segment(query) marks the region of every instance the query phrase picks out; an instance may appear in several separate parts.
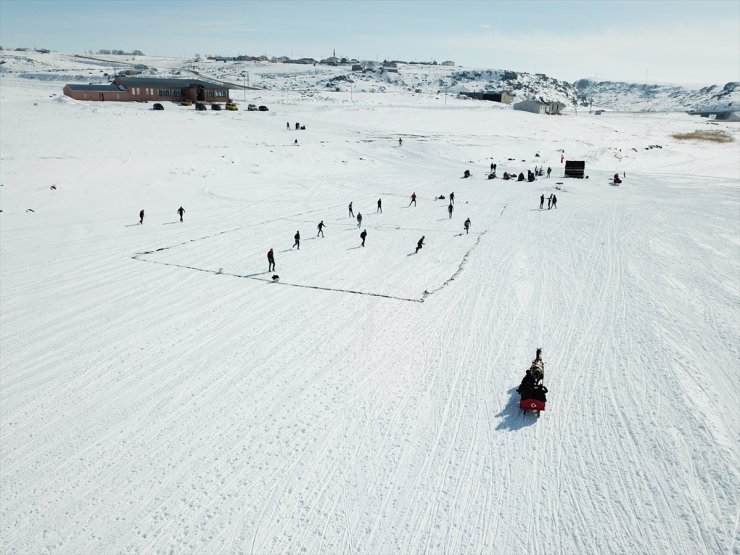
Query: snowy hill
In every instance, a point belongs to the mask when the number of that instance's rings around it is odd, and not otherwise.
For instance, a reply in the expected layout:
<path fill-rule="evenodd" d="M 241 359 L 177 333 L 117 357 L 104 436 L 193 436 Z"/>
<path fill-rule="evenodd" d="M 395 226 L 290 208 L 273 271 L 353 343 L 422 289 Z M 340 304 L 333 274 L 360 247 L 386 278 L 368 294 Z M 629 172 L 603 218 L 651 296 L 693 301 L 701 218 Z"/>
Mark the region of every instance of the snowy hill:
<path fill-rule="evenodd" d="M 619 113 L 540 116 L 489 103 L 436 94 L 441 80 L 463 82 L 460 68 L 401 68 L 398 75 L 365 74 L 349 83 L 346 68 L 200 62 L 142 57 L 106 62 L 59 54 L 2 53 L 0 99 L 0 553 L 275 553 L 694 554 L 737 553 L 740 503 L 740 385 L 736 377 L 740 359 L 740 166 L 737 125 L 676 113 Z M 240 83 L 243 70 L 260 90 L 234 91 L 240 111 L 201 111 L 167 102 L 161 112 L 144 103 L 79 102 L 60 94 L 66 79 L 105 80 L 105 74 L 138 64 L 159 75 L 205 75 Z M 519 411 L 517 388 L 538 347 L 544 348 L 547 408 L 540 418 Z M 552 177 L 529 182 L 503 181 L 502 172 L 523 172 L 536 166 L 552 167 Z M 562 159 L 585 161 L 588 179 L 564 179 Z M 242 98 L 268 105 L 270 112 L 246 112 Z M 557 208 L 540 210 L 540 199 L 556 195 Z M 275 251 L 276 269 L 268 272 L 266 252 Z M 287 130 L 285 122 L 305 124 L 306 131 Z M 625 178 L 619 187 L 608 181 L 617 172 Z M 468 83 L 491 82 L 493 72 Z M 493 163 L 499 177 L 486 179 Z"/>
<path fill-rule="evenodd" d="M 532 74 L 507 70 L 473 69 L 427 64 L 399 64 L 398 73 L 383 72 L 380 65 L 366 66 L 364 71 L 351 71 L 351 64 L 338 66 L 204 60 L 187 60 L 141 56 L 84 56 L 53 53 L 2 51 L 0 55 L 0 73 L 16 73 L 27 78 L 64 81 L 72 79 L 81 82 L 105 82 L 118 71 L 133 70 L 148 75 L 177 76 L 195 74 L 240 85 L 246 84 L 246 73 L 251 87 L 287 92 L 371 92 L 375 93 L 402 92 L 427 94 L 454 93 L 464 90 L 472 92 L 510 90 L 515 94 L 515 101 L 527 99 L 563 102 L 568 109 L 587 107 L 620 111 L 687 111 L 701 105 L 732 102 L 740 102 L 740 82 L 693 88 L 679 86 L 636 84 L 583 79 L 571 83 L 541 74 Z"/>

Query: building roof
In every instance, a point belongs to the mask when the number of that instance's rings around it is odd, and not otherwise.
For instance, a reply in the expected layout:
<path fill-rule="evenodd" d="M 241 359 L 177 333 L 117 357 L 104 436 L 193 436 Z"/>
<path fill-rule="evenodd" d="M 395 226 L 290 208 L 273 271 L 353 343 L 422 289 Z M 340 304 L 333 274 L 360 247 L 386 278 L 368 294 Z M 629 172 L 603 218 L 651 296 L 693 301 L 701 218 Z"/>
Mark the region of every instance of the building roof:
<path fill-rule="evenodd" d="M 115 81 L 128 87 L 135 86 L 143 86 L 177 88 L 191 88 L 201 86 L 208 88 L 216 88 L 229 89 L 228 85 L 195 79 L 160 78 L 146 77 L 119 77 Z"/>
<path fill-rule="evenodd" d="M 126 90 L 120 86 L 107 84 L 109 85 L 98 84 L 96 85 L 70 84 L 65 85 L 71 90 L 82 91 L 114 92 L 121 92 Z"/>

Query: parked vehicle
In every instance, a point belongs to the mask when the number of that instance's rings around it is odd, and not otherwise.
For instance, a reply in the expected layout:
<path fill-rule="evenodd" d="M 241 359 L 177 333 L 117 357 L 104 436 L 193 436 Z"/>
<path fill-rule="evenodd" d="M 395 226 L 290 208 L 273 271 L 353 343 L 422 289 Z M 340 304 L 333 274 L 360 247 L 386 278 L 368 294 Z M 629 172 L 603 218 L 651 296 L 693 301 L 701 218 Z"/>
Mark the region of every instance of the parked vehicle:
<path fill-rule="evenodd" d="M 207 110 L 207 106 L 203 103 L 196 103 L 195 106 L 196 110 L 199 111 L 205 111 Z"/>
<path fill-rule="evenodd" d="M 237 111 L 238 109 L 238 107 L 236 103 L 232 102 L 227 102 L 225 105 L 225 109 L 231 111 Z"/>
<path fill-rule="evenodd" d="M 164 110 L 164 108 L 162 104 L 160 103 L 155 103 L 153 106 L 153 110 Z"/>
<path fill-rule="evenodd" d="M 258 109 L 260 110 L 258 111 L 269 111 L 268 107 L 264 105 L 260 105 Z"/>
<path fill-rule="evenodd" d="M 256 105 L 254 104 L 249 104 L 247 108 L 248 111 L 257 111 L 258 109 Z"/>
<path fill-rule="evenodd" d="M 211 110 L 215 111 L 219 111 L 222 109 L 220 104 L 213 103 L 212 105 L 211 103 Z"/>
<path fill-rule="evenodd" d="M 192 100 L 186 98 L 181 101 L 181 105 L 184 106 L 192 106 L 193 103 Z"/>

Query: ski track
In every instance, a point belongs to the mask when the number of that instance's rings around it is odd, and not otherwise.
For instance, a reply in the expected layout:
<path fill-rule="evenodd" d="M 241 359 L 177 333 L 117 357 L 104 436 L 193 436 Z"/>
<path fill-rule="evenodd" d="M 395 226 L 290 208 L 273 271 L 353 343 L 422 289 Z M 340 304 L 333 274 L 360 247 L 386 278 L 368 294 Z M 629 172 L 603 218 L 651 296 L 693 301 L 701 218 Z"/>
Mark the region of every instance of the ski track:
<path fill-rule="evenodd" d="M 647 119 L 542 118 L 505 111 L 392 104 L 387 107 L 281 105 L 278 93 L 263 91 L 271 113 L 196 114 L 170 106 L 156 118 L 139 106 L 49 104 L 46 89 L 14 83 L 3 88 L 0 301 L 0 550 L 4 553 L 733 553 L 738 549 L 738 392 L 740 265 L 738 233 L 738 159 L 731 146 L 672 143 L 666 127 L 685 128 L 684 115 Z M 490 160 L 515 171 L 544 163 L 560 173 L 558 148 L 588 156 L 590 180 L 518 182 L 484 179 Z M 515 389 L 539 346 L 543 347 L 549 403 L 540 418 L 521 414 Z M 621 129 L 629 140 L 664 144 L 663 152 L 625 149 L 628 177 L 620 188 L 605 184 L 615 170 L 609 135 Z M 102 120 L 141 131 L 142 143 L 90 152 Z M 158 143 L 160 125 L 181 136 L 201 135 L 197 150 Z M 346 212 L 349 201 L 365 216 L 367 247 L 359 248 L 359 228 Z M 286 119 L 310 122 L 296 149 L 283 124 Z M 267 283 L 265 252 L 274 247 L 280 283 Z M 540 193 L 558 193 L 558 209 L 536 210 Z M 453 220 L 437 195 L 457 194 Z M 118 171 L 129 177 L 126 187 L 102 179 Z M 303 237 L 300 251 L 289 249 L 297 227 Z M 326 222 L 325 238 L 314 237 L 320 219 Z M 38 97 L 39 108 L 28 109 L 27 93 Z M 179 203 L 187 209 L 181 225 L 174 211 Z M 474 225 L 468 236 L 461 229 L 467 215 Z M 412 253 L 421 234 L 427 243 L 418 254 Z M 411 192 L 418 194 L 418 207 L 407 206 Z M 44 115 L 62 122 L 48 130 Z M 376 198 L 383 198 L 383 214 L 375 214 Z M 134 216 L 146 207 L 144 226 Z"/>

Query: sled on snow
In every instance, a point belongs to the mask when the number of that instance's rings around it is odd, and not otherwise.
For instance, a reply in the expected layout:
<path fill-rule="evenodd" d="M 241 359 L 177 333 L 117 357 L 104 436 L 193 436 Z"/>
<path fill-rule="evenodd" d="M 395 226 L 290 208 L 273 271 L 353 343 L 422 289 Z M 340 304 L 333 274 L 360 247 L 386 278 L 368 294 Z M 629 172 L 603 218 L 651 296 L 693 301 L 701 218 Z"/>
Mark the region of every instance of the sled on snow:
<path fill-rule="evenodd" d="M 543 383 L 544 377 L 544 363 L 541 357 L 541 349 L 538 349 L 536 357 L 527 371 L 520 385 L 516 390 L 520 395 L 520 400 L 519 407 L 525 415 L 529 410 L 539 417 L 540 413 L 546 409 L 546 395 L 548 391 Z"/>
<path fill-rule="evenodd" d="M 546 402 L 536 399 L 521 399 L 519 405 L 520 408 L 525 415 L 529 411 L 533 411 L 538 418 L 541 411 L 544 411 L 546 406 Z"/>

